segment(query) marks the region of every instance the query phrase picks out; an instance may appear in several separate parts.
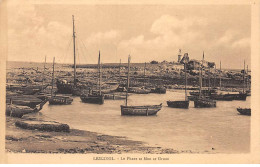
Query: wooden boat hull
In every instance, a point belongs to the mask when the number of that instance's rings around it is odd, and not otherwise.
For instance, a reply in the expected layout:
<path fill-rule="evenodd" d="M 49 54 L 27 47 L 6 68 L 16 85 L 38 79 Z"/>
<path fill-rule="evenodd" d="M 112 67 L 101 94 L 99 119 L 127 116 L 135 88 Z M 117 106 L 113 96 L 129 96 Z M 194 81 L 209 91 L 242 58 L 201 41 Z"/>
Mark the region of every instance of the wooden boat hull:
<path fill-rule="evenodd" d="M 129 92 L 128 90 L 129 93 L 142 94 L 149 94 L 150 92 L 151 91 L 147 89 L 133 88 L 129 88 Z"/>
<path fill-rule="evenodd" d="M 164 94 L 166 93 L 166 88 L 162 88 L 158 87 L 158 88 L 151 89 L 151 93 Z"/>
<path fill-rule="evenodd" d="M 167 101 L 167 103 L 168 107 L 175 108 L 183 108 L 188 109 L 189 107 L 189 101 Z"/>
<path fill-rule="evenodd" d="M 57 97 L 55 96 L 49 99 L 49 104 L 52 105 L 70 105 L 73 101 L 73 99 L 72 98 L 64 97 Z"/>
<path fill-rule="evenodd" d="M 22 86 L 10 86 L 8 89 L 8 90 L 13 91 L 19 92 L 24 95 L 33 95 L 45 89 L 48 85 L 48 84 L 43 86 L 42 85 L 38 85 Z"/>
<path fill-rule="evenodd" d="M 210 99 L 214 100 L 225 101 L 232 101 L 233 99 L 234 98 L 230 96 L 226 96 L 226 94 L 221 95 L 223 94 L 213 94 L 215 95 L 211 95 L 210 98 Z"/>
<path fill-rule="evenodd" d="M 43 105 L 48 101 L 43 101 L 42 103 L 38 105 L 34 108 L 31 108 L 27 106 L 21 106 L 17 105 L 9 104 L 6 105 L 6 114 L 7 116 L 18 117 L 20 118 L 25 114 L 33 113 L 38 112 L 42 109 Z"/>
<path fill-rule="evenodd" d="M 138 106 L 125 106 L 121 105 L 121 115 L 138 116 L 147 116 L 156 115 L 158 111 L 160 111 L 162 107 L 162 104 L 158 105 L 154 105 Z"/>
<path fill-rule="evenodd" d="M 198 99 L 194 100 L 194 107 L 197 108 L 212 108 L 216 107 L 216 101 L 209 99 Z"/>
<path fill-rule="evenodd" d="M 126 96 L 124 95 L 110 94 L 104 94 L 104 99 L 118 100 L 126 99 Z"/>
<path fill-rule="evenodd" d="M 23 106 L 27 106 L 31 108 L 34 108 L 42 102 L 41 100 L 39 101 L 29 101 L 25 100 L 27 101 L 23 100 L 12 100 L 12 104 Z M 10 99 L 8 103 L 10 104 Z"/>
<path fill-rule="evenodd" d="M 242 115 L 246 115 L 251 116 L 251 109 L 249 108 L 237 108 L 237 111 Z"/>
<path fill-rule="evenodd" d="M 75 86 L 73 84 L 69 84 L 63 83 L 59 81 L 58 80 L 56 84 L 58 91 L 57 89 L 57 93 L 66 94 L 74 94 L 75 90 Z"/>
<path fill-rule="evenodd" d="M 248 93 L 240 93 L 236 94 L 225 94 L 226 97 L 230 97 L 234 100 L 246 100 L 247 94 Z"/>
<path fill-rule="evenodd" d="M 104 104 L 104 95 L 84 95 L 80 96 L 80 97 L 82 101 L 82 102 L 87 103 L 100 104 Z"/>
<path fill-rule="evenodd" d="M 7 104 L 11 104 L 11 103 L 16 105 L 27 106 L 33 108 L 34 108 L 44 100 L 42 100 L 32 95 L 15 95 L 13 96 L 7 96 L 6 98 L 6 102 Z"/>

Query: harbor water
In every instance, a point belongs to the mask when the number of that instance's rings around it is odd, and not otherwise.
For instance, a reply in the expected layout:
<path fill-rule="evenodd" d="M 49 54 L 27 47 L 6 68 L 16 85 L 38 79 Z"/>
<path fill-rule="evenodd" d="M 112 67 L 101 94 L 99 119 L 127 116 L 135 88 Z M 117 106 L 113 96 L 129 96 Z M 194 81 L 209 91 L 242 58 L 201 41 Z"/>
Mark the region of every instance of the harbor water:
<path fill-rule="evenodd" d="M 101 133 L 103 134 L 126 137 L 132 140 L 142 141 L 151 146 L 171 148 L 178 150 L 190 150 L 194 152 L 205 153 L 246 153 L 250 151 L 250 116 L 244 116 L 239 114 L 236 109 L 238 107 L 250 107 L 250 97 L 245 101 L 217 101 L 217 108 L 194 108 L 194 104 L 191 100 L 189 109 L 179 109 L 167 107 L 167 100 L 184 100 L 184 90 L 167 90 L 167 94 L 131 94 L 129 97 L 129 105 L 136 105 L 163 104 L 162 109 L 158 112 L 156 116 L 121 116 L 120 105 L 124 104 L 125 100 L 105 100 L 105 103 L 102 105 L 82 103 L 79 97 L 74 97 L 73 105 L 57 106 L 46 104 L 40 113 L 46 119 L 68 124 L 73 128 Z"/>

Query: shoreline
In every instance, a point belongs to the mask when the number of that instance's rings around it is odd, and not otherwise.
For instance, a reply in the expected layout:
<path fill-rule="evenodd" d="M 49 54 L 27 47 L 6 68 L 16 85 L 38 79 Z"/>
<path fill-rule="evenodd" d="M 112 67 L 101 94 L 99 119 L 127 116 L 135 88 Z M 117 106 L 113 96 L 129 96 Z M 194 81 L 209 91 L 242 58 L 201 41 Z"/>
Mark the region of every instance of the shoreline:
<path fill-rule="evenodd" d="M 22 119 L 10 117 L 6 117 L 6 125 L 5 148 L 6 152 L 19 153 L 77 153 L 84 154 L 88 153 L 101 154 L 121 154 L 130 153 L 153 154 L 168 154 L 191 153 L 200 153 L 198 152 L 194 152 L 191 150 L 176 150 L 168 148 L 156 147 L 151 146 L 147 146 L 145 142 L 131 140 L 126 137 L 120 136 L 115 136 L 107 135 L 95 132 L 88 131 L 76 129 L 70 129 L 70 132 L 49 132 L 36 130 L 32 130 L 22 129 L 15 126 L 15 122 L 18 120 L 25 120 L 36 119 L 36 114 L 29 114 L 24 118 Z"/>

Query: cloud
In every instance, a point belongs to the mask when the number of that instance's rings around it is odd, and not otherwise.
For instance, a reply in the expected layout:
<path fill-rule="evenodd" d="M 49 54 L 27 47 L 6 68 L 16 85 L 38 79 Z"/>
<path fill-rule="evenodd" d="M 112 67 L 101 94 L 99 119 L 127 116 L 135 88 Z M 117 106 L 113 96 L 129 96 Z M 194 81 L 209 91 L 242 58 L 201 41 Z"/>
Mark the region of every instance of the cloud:
<path fill-rule="evenodd" d="M 250 38 L 245 38 L 238 40 L 234 42 L 233 42 L 232 46 L 233 48 L 244 47 L 250 47 L 251 42 Z"/>
<path fill-rule="evenodd" d="M 172 56 L 176 50 L 176 55 L 179 48 L 186 47 L 191 44 L 193 45 L 196 40 L 200 38 L 200 31 L 195 28 L 200 27 L 204 27 L 207 25 L 205 19 L 197 17 L 195 17 L 180 19 L 174 16 L 164 15 L 159 18 L 152 23 L 150 30 L 150 32 L 154 38 L 147 38 L 142 34 L 132 38 L 123 40 L 119 44 L 119 48 L 122 50 L 129 50 L 133 52 L 138 56 L 149 55 L 147 57 L 147 61 L 154 59 L 158 59 L 162 60 Z M 165 54 L 159 54 L 163 52 Z"/>
<path fill-rule="evenodd" d="M 121 34 L 120 33 L 118 30 L 111 30 L 109 31 L 103 32 L 99 32 L 91 34 L 90 37 L 87 38 L 86 41 L 87 44 L 93 44 L 100 43 L 105 42 L 103 43 L 109 42 L 113 40 L 114 41 L 116 41 L 116 39 L 119 39 Z"/>
<path fill-rule="evenodd" d="M 159 18 L 160 19 L 155 20 L 151 27 L 150 31 L 153 33 L 158 34 L 167 34 L 173 32 L 171 31 L 180 32 L 187 31 L 190 27 L 199 25 L 200 26 L 205 26 L 207 23 L 205 19 L 203 18 L 198 17 L 194 17 L 182 19 L 169 15 L 164 15 Z"/>
<path fill-rule="evenodd" d="M 174 10 L 171 11 L 163 11 L 159 14 L 148 16 L 149 19 L 137 18 L 133 19 L 122 11 L 122 16 L 115 23 L 105 22 L 92 18 L 91 27 L 88 22 L 79 22 L 76 34 L 76 48 L 80 58 L 82 63 L 97 63 L 98 50 L 100 50 L 102 62 L 118 62 L 119 59 L 126 60 L 129 53 L 132 55 L 132 62 L 139 62 L 155 60 L 160 61 L 166 60 L 171 61 L 176 60 L 179 48 L 184 52 L 188 52 L 191 57 L 195 59 L 200 59 L 204 49 L 205 55 L 211 61 L 220 61 L 217 56 L 224 57 L 233 58 L 241 56 L 246 56 L 250 55 L 250 24 L 244 19 L 231 17 L 219 19 L 221 14 L 217 16 L 208 11 L 192 12 L 181 11 L 177 16 Z M 55 9 L 64 9 L 64 13 L 68 14 L 72 10 L 66 7 L 34 5 L 21 0 L 21 1 L 9 0 L 8 15 L 8 45 L 9 52 L 8 59 L 22 61 L 44 61 L 44 55 L 47 55 L 47 61 L 55 55 L 57 62 L 64 63 L 73 63 L 72 48 L 72 42 L 69 44 L 72 39 L 72 32 L 71 19 L 66 16 L 55 13 Z M 81 19 L 87 18 L 96 15 L 92 14 L 85 15 L 85 7 L 76 15 Z M 87 26 L 89 28 L 82 33 L 79 28 Z M 128 24 L 124 24 L 126 19 L 131 19 Z M 140 14 L 145 15 L 142 10 Z M 240 22 L 242 26 L 237 26 Z M 51 13 L 43 13 L 46 11 Z M 108 10 L 111 7 L 107 6 Z M 82 43 L 86 44 L 83 47 Z"/>
<path fill-rule="evenodd" d="M 8 34 L 9 52 L 8 59 L 14 59 L 18 61 L 24 61 L 24 55 L 27 61 L 32 61 L 34 60 L 39 61 L 38 57 L 42 57 L 42 60 L 44 60 L 44 55 L 47 55 L 47 57 L 53 57 L 55 56 L 59 58 L 61 51 L 66 49 L 68 41 L 64 39 L 70 39 L 67 37 L 71 36 L 71 28 L 59 22 L 55 21 L 48 21 L 44 18 L 37 15 L 37 11 L 34 5 L 25 2 L 23 3 L 10 3 L 9 12 L 9 18 L 13 18 L 8 20 Z"/>

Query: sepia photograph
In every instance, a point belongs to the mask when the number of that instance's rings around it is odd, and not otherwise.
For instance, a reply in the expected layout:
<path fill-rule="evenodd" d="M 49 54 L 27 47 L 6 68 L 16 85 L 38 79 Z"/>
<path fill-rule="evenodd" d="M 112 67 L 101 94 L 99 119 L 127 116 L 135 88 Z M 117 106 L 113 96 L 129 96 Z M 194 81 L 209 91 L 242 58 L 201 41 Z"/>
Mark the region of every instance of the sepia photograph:
<path fill-rule="evenodd" d="M 255 115 L 251 113 L 251 100 L 252 76 L 253 70 L 252 59 L 252 3 L 205 4 L 155 3 L 124 3 L 120 1 L 113 3 L 81 1 L 47 2 L 42 1 L 8 0 L 6 4 L 7 26 L 7 45 L 5 89 L 5 154 L 40 155 L 69 155 L 93 155 L 92 162 L 105 160 L 111 163 L 129 163 L 144 160 L 171 163 L 170 155 L 250 154 L 252 150 L 252 120 Z M 117 155 L 151 155 L 157 155 L 155 159 L 151 157 L 126 156 L 122 157 Z"/>

